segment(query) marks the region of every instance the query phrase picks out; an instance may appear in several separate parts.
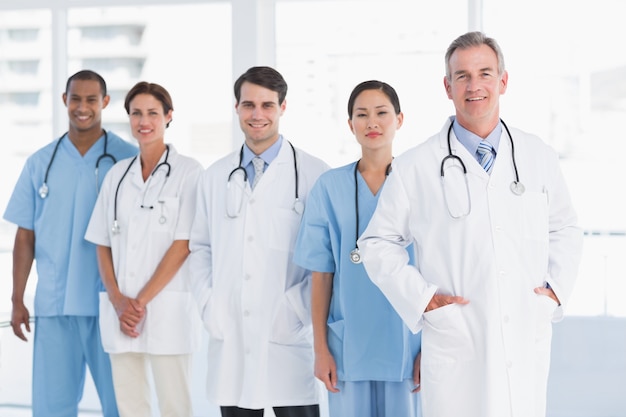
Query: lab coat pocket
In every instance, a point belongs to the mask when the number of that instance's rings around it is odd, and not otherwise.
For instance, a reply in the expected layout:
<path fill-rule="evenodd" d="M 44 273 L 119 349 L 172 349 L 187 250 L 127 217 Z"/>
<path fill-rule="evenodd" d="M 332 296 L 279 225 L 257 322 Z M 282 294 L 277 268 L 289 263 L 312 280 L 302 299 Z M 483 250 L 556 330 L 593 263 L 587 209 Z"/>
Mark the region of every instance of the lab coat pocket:
<path fill-rule="evenodd" d="M 198 314 L 191 293 L 182 291 L 174 291 L 162 290 L 146 307 L 146 322 L 144 330 L 147 341 L 147 352 L 154 354 L 187 354 L 193 352 L 196 348 L 199 336 L 198 321 Z"/>
<path fill-rule="evenodd" d="M 207 306 L 203 309 L 202 318 L 204 326 L 212 339 L 220 340 L 224 340 L 224 313 L 226 308 L 220 300 L 220 298 L 215 296 L 215 294 L 211 294 L 210 298 L 208 299 Z"/>
<path fill-rule="evenodd" d="M 550 351 L 552 332 L 552 318 L 556 309 L 557 309 L 558 305 L 553 299 L 545 295 L 540 294 L 536 294 L 536 325 L 535 342 L 537 351 Z"/>
<path fill-rule="evenodd" d="M 116 353 L 120 351 L 119 341 L 126 337 L 120 330 L 118 317 L 114 307 L 110 301 L 107 292 L 99 292 L 99 323 L 101 339 L 104 351 L 108 353 Z"/>
<path fill-rule="evenodd" d="M 279 344 L 288 345 L 299 344 L 303 339 L 301 333 L 304 327 L 302 322 L 291 305 L 288 298 L 285 295 L 280 303 L 275 313 L 270 337 L 270 341 Z"/>
<path fill-rule="evenodd" d="M 549 225 L 548 198 L 546 192 L 539 192 L 527 191 L 521 196 L 523 211 L 523 232 L 526 239 L 538 241 L 547 241 L 549 234 Z"/>
<path fill-rule="evenodd" d="M 301 219 L 301 215 L 297 214 L 293 209 L 279 208 L 273 214 L 270 218 L 271 224 L 271 228 L 269 234 L 269 244 L 270 248 L 279 250 L 285 252 L 290 252 L 295 245 L 295 242 Z"/>
<path fill-rule="evenodd" d="M 549 247 L 549 221 L 548 198 L 547 193 L 528 191 L 521 196 L 522 200 L 522 222 L 523 244 L 520 251 L 520 257 L 527 270 L 527 276 L 531 277 L 544 276 L 548 267 Z"/>
<path fill-rule="evenodd" d="M 154 207 L 150 211 L 150 227 L 153 232 L 168 232 L 173 235 L 178 218 L 179 206 L 179 197 L 161 197 L 150 207 Z"/>
<path fill-rule="evenodd" d="M 474 347 L 470 334 L 467 319 L 463 313 L 464 306 L 457 304 L 452 304 L 423 313 L 424 325 L 422 331 L 422 360 L 433 364 L 440 363 L 452 363 L 461 361 L 474 359 Z"/>

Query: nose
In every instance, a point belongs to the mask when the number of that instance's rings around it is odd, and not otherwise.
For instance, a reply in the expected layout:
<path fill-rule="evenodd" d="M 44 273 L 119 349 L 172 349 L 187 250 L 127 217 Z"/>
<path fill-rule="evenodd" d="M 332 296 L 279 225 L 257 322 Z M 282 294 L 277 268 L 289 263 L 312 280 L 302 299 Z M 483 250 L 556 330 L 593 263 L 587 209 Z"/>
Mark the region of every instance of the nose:
<path fill-rule="evenodd" d="M 471 92 L 479 90 L 480 88 L 478 81 L 476 78 L 472 77 L 467 81 L 466 88 L 467 91 Z"/>
<path fill-rule="evenodd" d="M 373 129 L 378 127 L 377 119 L 369 117 L 367 123 L 367 128 L 369 129 Z"/>

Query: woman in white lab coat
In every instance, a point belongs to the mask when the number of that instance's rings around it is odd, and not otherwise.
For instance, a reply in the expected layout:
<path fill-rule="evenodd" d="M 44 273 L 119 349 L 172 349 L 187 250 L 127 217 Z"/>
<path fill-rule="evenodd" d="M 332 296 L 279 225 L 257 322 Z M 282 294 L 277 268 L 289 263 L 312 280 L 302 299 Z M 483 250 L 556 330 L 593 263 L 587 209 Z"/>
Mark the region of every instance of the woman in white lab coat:
<path fill-rule="evenodd" d="M 186 259 L 189 253 L 188 242 L 195 204 L 195 187 L 202 168 L 196 160 L 178 154 L 172 145 L 164 143 L 164 132 L 172 120 L 173 105 L 169 93 L 158 84 L 139 82 L 126 95 L 125 108 L 129 115 L 132 134 L 138 142 L 140 152 L 136 157 L 118 162 L 106 176 L 86 234 L 86 239 L 98 245 L 97 250 L 100 273 L 107 291 L 100 296 L 100 322 L 104 350 L 110 353 L 115 390 L 120 416 L 152 416 L 148 366 L 152 372 L 161 416 L 192 416 L 190 389 L 191 353 L 197 348 L 199 319 L 190 291 Z"/>

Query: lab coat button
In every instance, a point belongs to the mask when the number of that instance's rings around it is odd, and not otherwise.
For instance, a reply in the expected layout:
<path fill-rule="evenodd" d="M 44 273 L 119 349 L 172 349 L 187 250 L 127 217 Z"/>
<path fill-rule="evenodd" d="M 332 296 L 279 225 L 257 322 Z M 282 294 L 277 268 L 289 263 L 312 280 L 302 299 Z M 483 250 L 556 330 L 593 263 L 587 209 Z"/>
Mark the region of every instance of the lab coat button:
<path fill-rule="evenodd" d="M 505 324 L 509 322 L 509 317 L 510 316 L 506 315 L 503 317 L 503 321 Z"/>
<path fill-rule="evenodd" d="M 245 310 L 243 314 L 245 316 L 243 317 L 248 317 L 250 314 L 251 313 L 247 310 Z"/>
<path fill-rule="evenodd" d="M 510 369 L 511 367 L 512 369 L 512 363 L 511 361 L 507 361 L 506 363 L 506 367 Z"/>
<path fill-rule="evenodd" d="M 505 276 L 506 274 L 504 270 L 500 270 L 502 271 L 499 271 L 499 275 L 501 276 Z"/>
<path fill-rule="evenodd" d="M 248 236 L 247 240 L 248 242 L 252 242 L 254 241 L 254 237 L 252 236 Z"/>
<path fill-rule="evenodd" d="M 254 204 L 255 203 L 255 199 L 253 198 L 252 197 L 249 201 L 249 204 Z"/>
<path fill-rule="evenodd" d="M 244 279 L 244 280 L 249 281 L 251 278 L 250 274 L 245 274 Z"/>

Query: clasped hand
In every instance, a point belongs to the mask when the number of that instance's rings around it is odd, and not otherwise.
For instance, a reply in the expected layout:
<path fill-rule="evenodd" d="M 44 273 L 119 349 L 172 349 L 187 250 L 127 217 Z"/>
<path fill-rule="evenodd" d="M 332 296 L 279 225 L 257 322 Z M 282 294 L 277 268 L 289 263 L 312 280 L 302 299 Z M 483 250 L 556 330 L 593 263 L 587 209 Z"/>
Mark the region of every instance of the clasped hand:
<path fill-rule="evenodd" d="M 120 324 L 120 330 L 126 335 L 134 338 L 138 337 L 141 332 L 141 325 L 145 319 L 146 312 L 146 308 L 143 306 L 135 299 L 124 296 L 122 296 L 114 305 Z"/>

